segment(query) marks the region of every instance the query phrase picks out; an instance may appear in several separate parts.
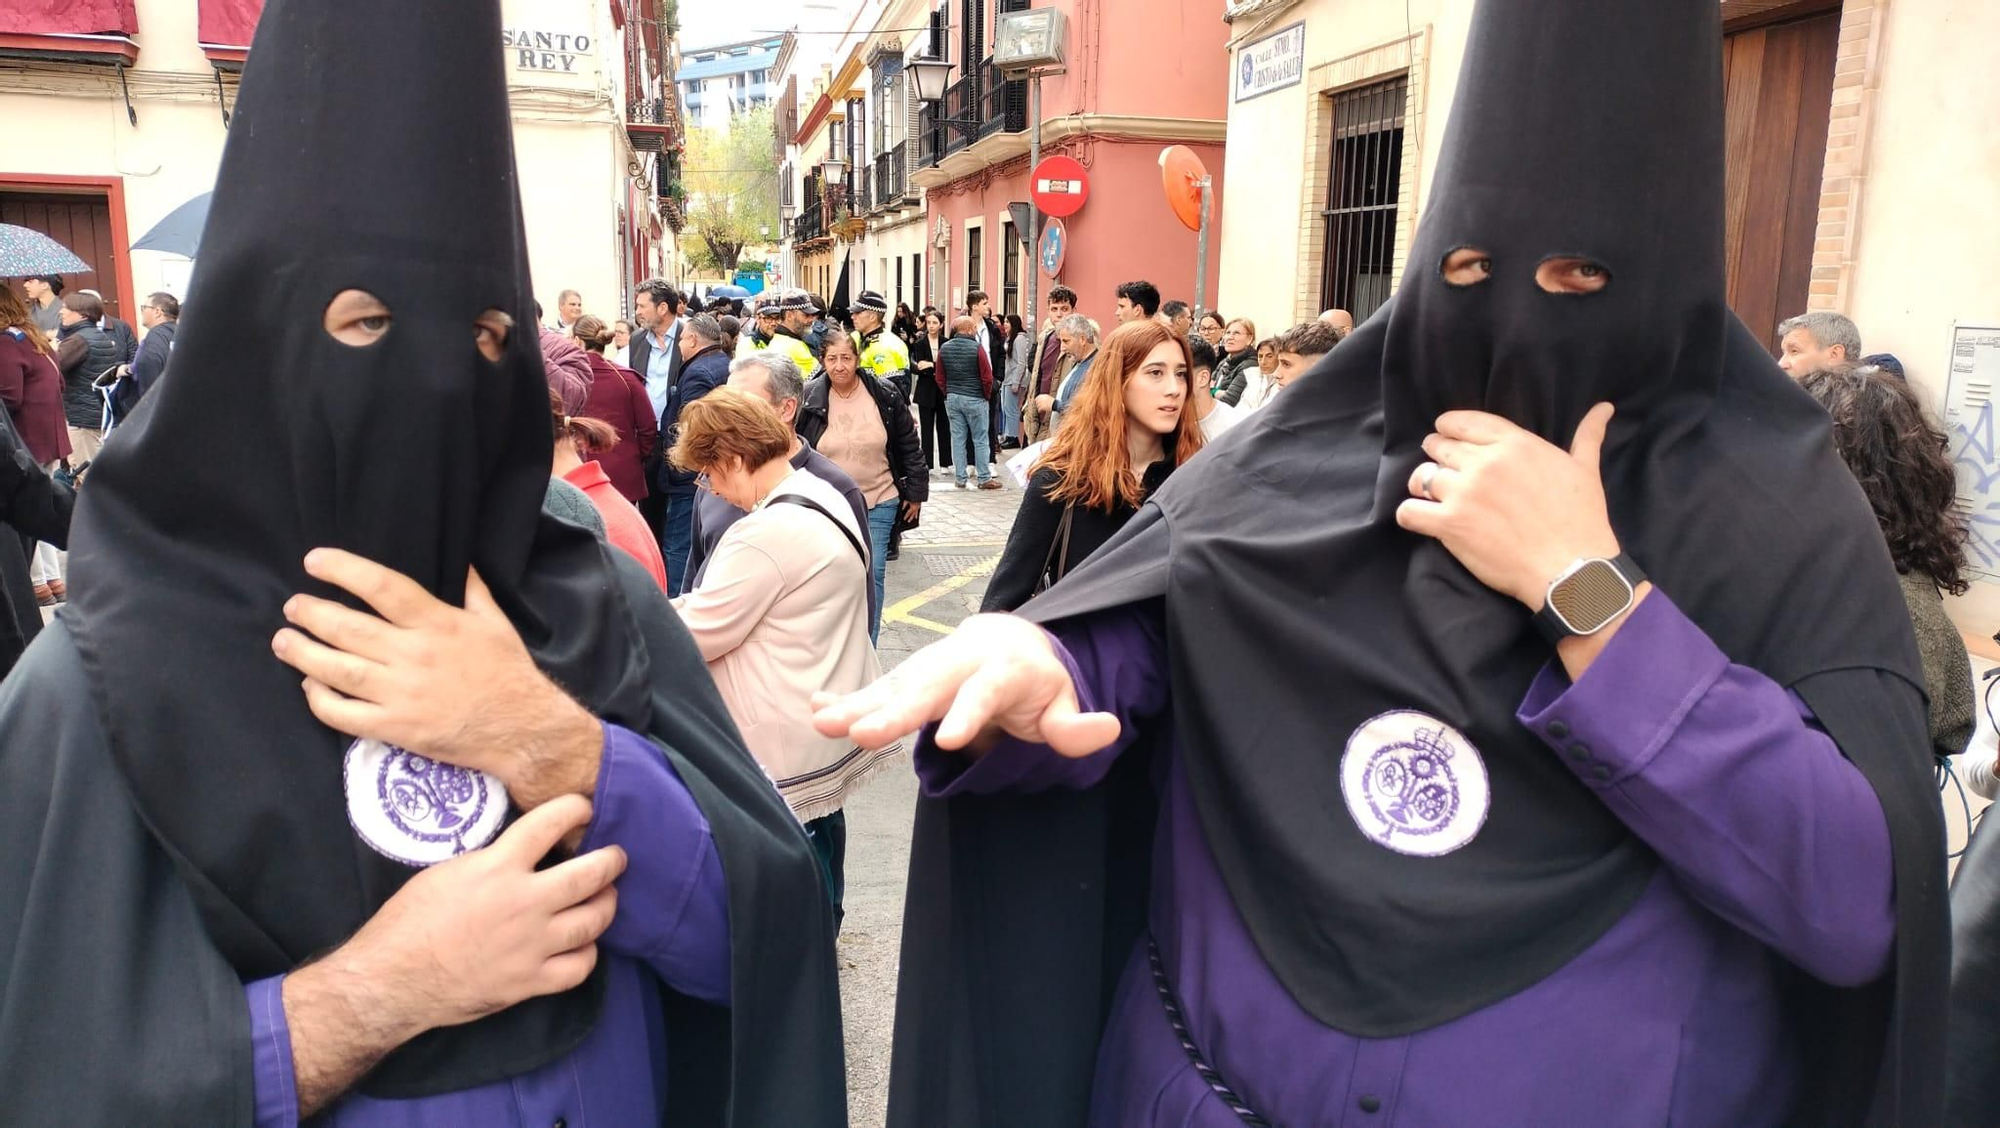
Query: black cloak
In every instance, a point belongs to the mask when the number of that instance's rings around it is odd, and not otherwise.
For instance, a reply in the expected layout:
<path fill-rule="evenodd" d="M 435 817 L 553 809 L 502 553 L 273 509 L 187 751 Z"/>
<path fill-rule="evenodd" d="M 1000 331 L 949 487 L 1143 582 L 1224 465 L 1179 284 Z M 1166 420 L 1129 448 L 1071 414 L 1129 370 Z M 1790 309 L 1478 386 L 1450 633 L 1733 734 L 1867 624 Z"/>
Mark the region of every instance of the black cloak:
<path fill-rule="evenodd" d="M 654 586 L 598 538 L 541 512 L 549 471 L 548 411 L 516 176 L 497 3 L 278 0 L 264 11 L 225 154 L 170 382 L 145 399 L 93 468 L 71 539 L 75 601 L 0 690 L 0 1094 L 20 1123 L 239 1124 L 250 1120 L 251 1054 L 241 983 L 287 971 L 344 941 L 415 872 L 372 851 L 348 825 L 341 773 L 347 738 L 320 725 L 269 644 L 290 592 L 321 589 L 302 572 L 310 547 L 340 546 L 399 570 L 449 602 L 461 600 L 468 565 L 476 566 L 544 671 L 600 717 L 651 737 L 673 764 L 712 827 L 731 901 L 731 1006 L 719 1009 L 668 993 L 669 1099 L 675 1124 L 844 1124 L 846 1109 L 831 917 L 805 835 L 743 746 L 692 642 Z M 557 1061 L 587 1036 L 602 1009 L 602 969 L 578 989 L 415 1039 L 361 1082 L 372 1096 L 411 1097 L 459 1090 Z M 328 301 L 347 288 L 375 293 L 394 313 L 386 335 L 366 348 L 337 343 L 321 327 Z M 516 324 L 498 363 L 478 352 L 474 321 L 495 308 Z"/>
<path fill-rule="evenodd" d="M 1641 893 L 1658 861 L 1513 715 L 1550 650 L 1519 603 L 1483 587 L 1436 542 L 1401 531 L 1394 518 L 1435 417 L 1454 408 L 1490 410 L 1565 447 L 1592 403 L 1617 405 L 1601 463 L 1612 522 L 1626 550 L 1727 655 L 1798 692 L 1876 791 L 1893 835 L 1898 931 L 1893 970 L 1863 989 L 1835 990 L 1787 968 L 1793 1028 L 1805 1044 L 1800 1123 L 1934 1123 L 1939 1108 L 1946 938 L 1941 820 L 1930 780 L 1920 665 L 1892 565 L 1874 517 L 1830 443 L 1830 423 L 1730 313 L 1724 297 L 1721 24 L 1711 0 L 1483 0 L 1476 12 L 1436 180 L 1395 298 L 1281 398 L 1193 459 L 1109 544 L 1023 613 L 1044 623 L 1150 600 L 1164 600 L 1175 738 L 1207 843 L 1263 957 L 1301 1006 L 1331 1027 L 1368 1038 L 1424 1031 L 1537 983 L 1601 936 Z M 1113 908 L 1144 875 L 1118 862 L 1107 828 L 1130 803 L 1133 775 L 1080 795 L 956 799 L 920 809 L 906 925 L 892 1123 L 1077 1124 L 1083 1116 L 1110 984 L 1133 941 L 1130 913 Z M 1347 813 L 1337 777 L 1347 734 L 1382 712 L 1405 707 L 1445 720 L 1485 754 L 1494 799 L 1484 827 L 1463 850 L 1423 859 L 1375 847 Z M 1607 268 L 1611 284 L 1591 295 L 1547 293 L 1534 280 L 1543 260 L 1576 256 Z M 1492 277 L 1464 288 L 1443 281 L 1442 260 L 1461 246 L 1490 254 Z"/>

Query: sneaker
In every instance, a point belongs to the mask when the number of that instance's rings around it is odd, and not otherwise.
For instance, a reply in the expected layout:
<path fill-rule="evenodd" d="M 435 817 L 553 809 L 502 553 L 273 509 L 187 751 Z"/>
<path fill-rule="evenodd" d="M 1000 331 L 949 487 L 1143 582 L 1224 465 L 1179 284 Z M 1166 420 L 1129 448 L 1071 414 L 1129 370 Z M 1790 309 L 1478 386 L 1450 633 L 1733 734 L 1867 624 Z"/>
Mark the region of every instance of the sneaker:
<path fill-rule="evenodd" d="M 967 482 L 963 480 L 954 480 L 954 489 L 967 489 Z"/>
<path fill-rule="evenodd" d="M 978 488 L 982 490 L 999 490 L 1004 488 L 1001 482 L 996 479 L 988 479 L 979 483 Z"/>

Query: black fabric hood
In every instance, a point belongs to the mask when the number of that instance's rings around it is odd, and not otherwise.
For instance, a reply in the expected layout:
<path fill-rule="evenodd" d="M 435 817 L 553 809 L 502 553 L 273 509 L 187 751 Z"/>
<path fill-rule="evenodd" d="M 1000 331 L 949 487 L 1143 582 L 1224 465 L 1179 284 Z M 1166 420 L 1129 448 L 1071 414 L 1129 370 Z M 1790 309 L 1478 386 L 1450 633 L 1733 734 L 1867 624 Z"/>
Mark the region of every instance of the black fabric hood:
<path fill-rule="evenodd" d="M 411 576 L 447 602 L 461 601 L 467 566 L 476 566 L 546 671 L 599 715 L 644 731 L 649 711 L 645 659 L 600 544 L 540 511 L 549 472 L 548 410 L 518 192 L 497 3 L 276 0 L 265 10 L 243 82 L 175 352 L 174 372 L 107 444 L 75 518 L 72 621 L 120 767 L 141 814 L 193 887 L 212 939 L 245 980 L 282 972 L 345 939 L 415 872 L 372 852 L 348 826 L 340 766 L 349 740 L 311 717 L 294 673 L 268 650 L 289 594 L 324 590 L 304 576 L 302 556 L 317 545 L 346 548 Z M 518 1072 L 559 1056 L 589 1032 L 602 998 L 597 976 L 579 990 L 419 1039 L 390 1059 L 368 1083 L 379 1096 L 445 1091 Z M 394 312 L 389 332 L 367 348 L 337 343 L 322 327 L 328 301 L 348 288 L 372 292 Z M 516 325 L 497 364 L 477 350 L 474 321 L 489 308 L 509 313 Z"/>
<path fill-rule="evenodd" d="M 1939 948 L 1940 832 L 1920 730 L 1905 747 L 1823 688 L 1851 678 L 1876 717 L 1910 717 L 1922 681 L 1910 625 L 1876 520 L 1831 446 L 1829 421 L 1727 309 L 1724 284 L 1721 22 L 1714 0 L 1481 0 L 1475 13 L 1436 178 L 1395 297 L 1280 397 L 1191 460 L 1117 537 L 1023 613 L 1041 623 L 1165 596 L 1176 735 L 1209 846 L 1261 953 L 1300 1005 L 1331 1027 L 1372 1038 L 1425 1030 L 1506 997 L 1556 971 L 1618 920 L 1653 877 L 1657 860 L 1514 714 L 1534 676 L 1553 656 L 1522 605 L 1481 585 L 1436 542 L 1400 530 L 1394 516 L 1437 415 L 1453 408 L 1490 410 L 1566 448 L 1592 403 L 1616 404 L 1601 463 L 1611 520 L 1623 547 L 1729 656 L 1800 692 L 1877 790 L 1896 837 L 1900 937 L 1894 988 L 1930 1010 Z M 1351 751 L 1387 748 L 1370 727 L 1388 718 L 1412 743 L 1475 752 L 1490 783 L 1490 809 L 1469 841 L 1433 857 L 1401 852 L 1364 833 L 1341 775 Z M 1865 1110 L 1877 1061 L 1922 1073 L 1923 1052 L 1883 1058 L 1880 1012 L 1844 1011 L 1863 1050 L 1828 1083 L 1864 1089 L 1841 1116 Z M 1610 285 L 1590 295 L 1546 293 L 1534 280 L 1538 265 L 1556 255 L 1586 258 L 1610 271 Z M 1439 266 L 1459 246 L 1488 252 L 1492 275 L 1466 288 L 1446 284 Z"/>

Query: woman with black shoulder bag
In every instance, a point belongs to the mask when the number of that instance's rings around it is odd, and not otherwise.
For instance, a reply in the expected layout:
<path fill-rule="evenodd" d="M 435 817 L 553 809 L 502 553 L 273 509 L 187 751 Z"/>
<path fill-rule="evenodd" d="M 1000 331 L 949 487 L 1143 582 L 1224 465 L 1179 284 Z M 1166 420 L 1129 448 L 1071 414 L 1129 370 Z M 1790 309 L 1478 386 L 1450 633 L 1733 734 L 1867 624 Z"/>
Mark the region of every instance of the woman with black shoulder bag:
<path fill-rule="evenodd" d="M 1167 327 L 1149 320 L 1128 323 L 1110 334 L 1076 394 L 1064 424 L 1037 465 L 1000 562 L 991 578 L 981 611 L 1012 612 L 1067 573 L 1112 537 L 1179 465 L 1191 458 L 1203 445 L 1199 426 L 1186 411 L 1191 366 L 1187 345 Z"/>

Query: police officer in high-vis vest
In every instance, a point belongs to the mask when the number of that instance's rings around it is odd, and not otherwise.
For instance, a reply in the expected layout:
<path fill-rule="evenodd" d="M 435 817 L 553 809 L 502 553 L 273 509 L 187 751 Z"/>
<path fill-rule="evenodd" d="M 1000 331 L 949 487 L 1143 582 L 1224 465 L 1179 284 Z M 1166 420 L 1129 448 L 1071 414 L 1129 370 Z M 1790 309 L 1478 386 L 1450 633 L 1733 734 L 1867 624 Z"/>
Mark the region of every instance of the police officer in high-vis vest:
<path fill-rule="evenodd" d="M 910 375 L 911 359 L 907 345 L 885 326 L 888 307 L 885 296 L 873 291 L 863 291 L 854 301 L 851 311 L 856 329 L 855 340 L 860 366 L 879 380 L 897 388 L 907 402 L 911 398 L 912 390 Z"/>
<path fill-rule="evenodd" d="M 785 287 L 771 297 L 769 307 L 778 313 L 780 320 L 774 327 L 768 348 L 794 361 L 805 378 L 812 378 L 819 366 L 818 359 L 803 337 L 812 324 L 812 299 L 803 289 Z"/>
<path fill-rule="evenodd" d="M 758 296 L 753 302 L 754 322 L 740 337 L 735 354 L 739 359 L 767 349 L 779 321 L 779 314 L 775 306 L 776 292 L 768 292 Z"/>

